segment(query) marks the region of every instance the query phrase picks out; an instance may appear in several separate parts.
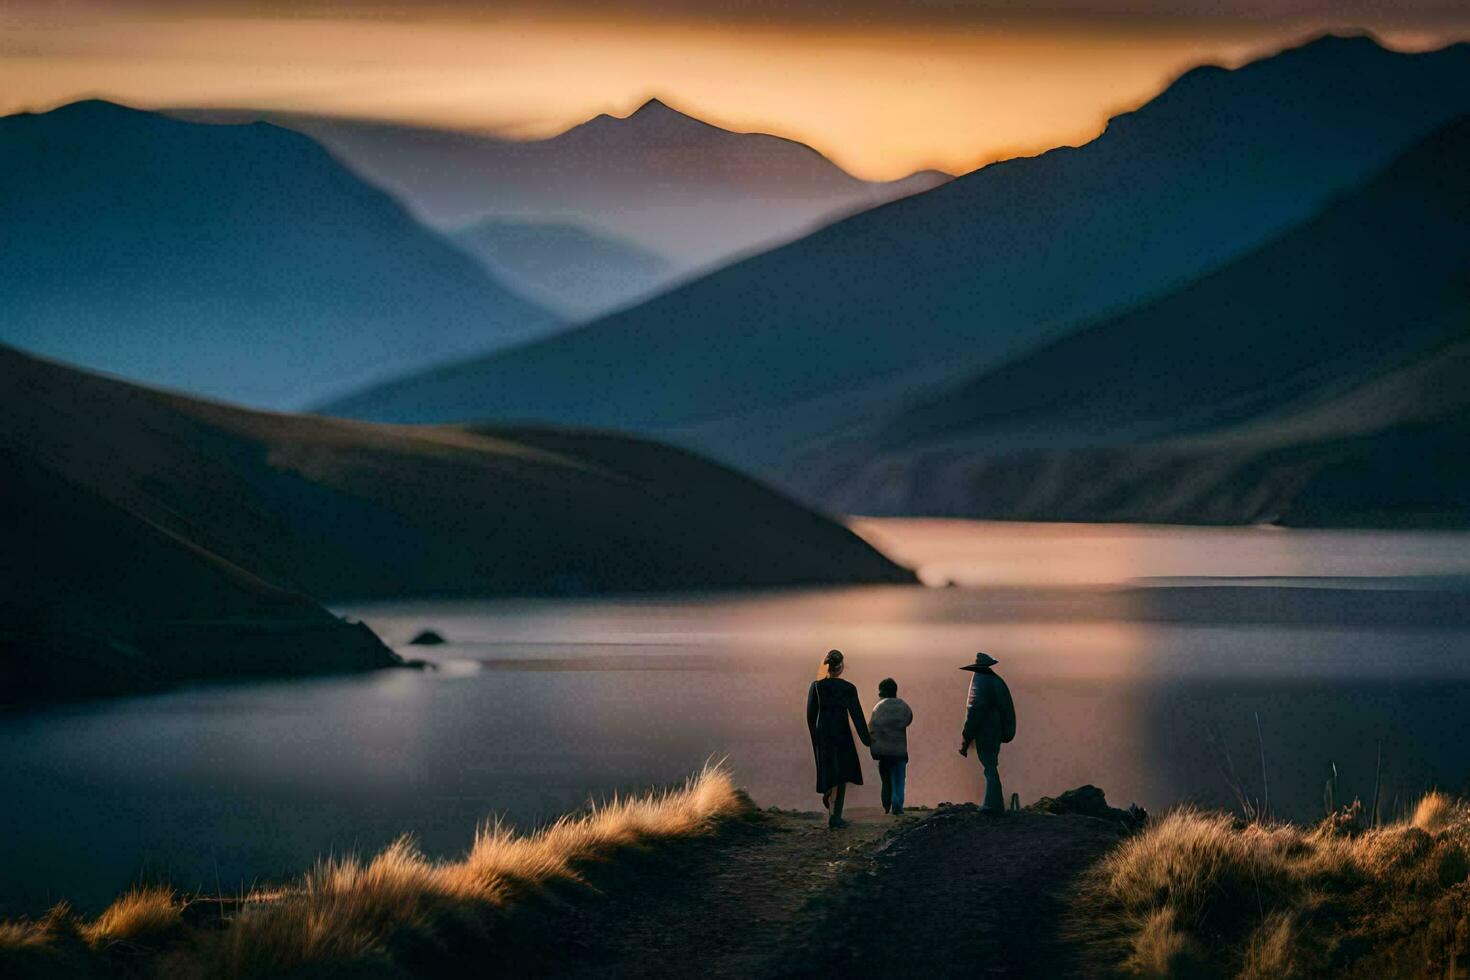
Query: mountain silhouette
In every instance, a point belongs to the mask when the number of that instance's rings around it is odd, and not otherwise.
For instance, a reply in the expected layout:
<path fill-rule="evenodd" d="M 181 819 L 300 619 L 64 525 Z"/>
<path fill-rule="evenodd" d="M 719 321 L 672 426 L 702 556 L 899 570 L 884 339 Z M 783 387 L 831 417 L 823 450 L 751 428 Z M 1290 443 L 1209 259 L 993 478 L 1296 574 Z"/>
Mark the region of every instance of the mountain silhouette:
<path fill-rule="evenodd" d="M 454 241 L 475 258 L 496 278 L 541 305 L 569 319 L 580 320 L 636 301 L 675 281 L 678 272 L 673 261 L 627 241 L 566 223 L 538 223 L 488 218 L 455 232 Z"/>
<path fill-rule="evenodd" d="M 926 193 L 884 205 L 553 339 L 381 386 L 330 404 L 329 410 L 364 418 L 423 421 L 472 418 L 516 418 L 621 427 L 675 440 L 756 472 L 779 475 L 808 443 L 893 410 L 1107 316 L 1156 298 L 1254 249 L 1319 211 L 1329 200 L 1363 181 L 1437 126 L 1470 109 L 1470 45 L 1417 54 L 1390 52 L 1367 38 L 1326 37 L 1231 71 L 1210 66 L 1189 71 L 1144 107 L 1111 120 L 1102 136 L 1085 145 L 991 165 Z"/>
<path fill-rule="evenodd" d="M 369 180 L 397 195 L 428 223 L 447 231 L 487 218 L 534 223 L 572 224 L 634 243 L 671 259 L 680 273 L 707 267 L 790 239 L 850 213 L 942 184 L 950 176 L 927 170 L 897 181 L 868 182 L 852 176 L 815 150 L 795 140 L 758 133 L 738 133 L 714 126 L 653 98 L 625 117 L 602 114 L 545 140 L 514 140 L 443 130 L 309 115 L 211 110 L 180 111 L 191 118 L 264 118 L 311 135 Z"/>
<path fill-rule="evenodd" d="M 267 407 L 300 406 L 384 377 L 535 336 L 559 324 L 552 314 L 502 288 L 467 256 L 415 222 L 394 200 L 351 174 L 317 144 L 295 132 L 268 125 L 204 125 L 90 100 L 43 113 L 0 117 L 0 341 L 135 379 Z"/>
<path fill-rule="evenodd" d="M 1470 115 L 1434 133 L 1369 182 L 1270 244 L 1152 303 L 1090 327 L 894 415 L 812 448 L 788 471 L 786 481 L 833 508 L 866 513 L 936 514 L 1026 519 L 1328 524 L 1470 523 L 1470 311 Z"/>

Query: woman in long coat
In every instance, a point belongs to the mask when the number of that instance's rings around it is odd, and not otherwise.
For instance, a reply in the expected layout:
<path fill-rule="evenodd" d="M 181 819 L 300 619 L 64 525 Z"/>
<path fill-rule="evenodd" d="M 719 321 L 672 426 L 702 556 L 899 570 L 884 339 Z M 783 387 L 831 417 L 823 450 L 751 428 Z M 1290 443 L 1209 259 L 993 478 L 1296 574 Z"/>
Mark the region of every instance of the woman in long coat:
<path fill-rule="evenodd" d="M 807 721 L 812 740 L 817 769 L 816 790 L 823 795 L 823 805 L 830 810 L 829 828 L 836 829 L 847 825 L 842 816 L 847 784 L 862 785 L 861 766 L 852 735 L 853 727 L 864 746 L 871 745 L 871 739 L 855 686 L 839 677 L 845 668 L 843 654 L 837 650 L 830 650 L 824 658 L 816 680 L 810 685 L 807 701 Z"/>

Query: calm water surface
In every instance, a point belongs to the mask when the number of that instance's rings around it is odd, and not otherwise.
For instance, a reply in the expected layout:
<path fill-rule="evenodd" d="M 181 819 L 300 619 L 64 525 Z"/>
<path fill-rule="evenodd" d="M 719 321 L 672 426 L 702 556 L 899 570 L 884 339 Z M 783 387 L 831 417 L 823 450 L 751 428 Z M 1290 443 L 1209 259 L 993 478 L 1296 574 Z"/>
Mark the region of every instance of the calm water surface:
<path fill-rule="evenodd" d="M 1460 788 L 1470 772 L 1470 535 L 1074 527 L 903 521 L 862 523 L 861 530 L 947 588 L 885 587 L 607 600 L 514 600 L 392 603 L 345 608 L 406 654 L 431 658 L 441 669 L 314 681 L 214 687 L 56 708 L 0 719 L 0 915 L 35 910 L 63 896 L 92 908 L 134 880 L 165 877 L 183 889 L 228 889 L 300 871 L 319 855 L 377 848 L 406 830 L 437 854 L 465 849 L 477 822 L 494 813 L 527 826 L 597 796 L 680 779 L 712 758 L 725 758 L 761 805 L 817 807 L 803 711 L 806 686 L 827 647 L 843 648 L 866 706 L 880 678 L 892 675 L 915 710 L 908 795 L 917 804 L 977 798 L 978 764 L 955 753 L 968 675 L 956 669 L 981 648 L 996 656 L 1017 700 L 1019 735 L 1000 755 L 1005 786 L 1026 801 L 1091 781 L 1116 804 L 1233 803 L 1230 774 L 1255 795 L 1262 791 L 1261 747 L 1273 809 L 1296 818 L 1318 814 L 1329 766 L 1338 765 L 1342 793 L 1371 795 L 1380 744 L 1387 806 L 1432 784 Z M 426 626 L 452 641 L 434 649 L 403 645 Z M 875 771 L 850 801 L 876 804 Z"/>

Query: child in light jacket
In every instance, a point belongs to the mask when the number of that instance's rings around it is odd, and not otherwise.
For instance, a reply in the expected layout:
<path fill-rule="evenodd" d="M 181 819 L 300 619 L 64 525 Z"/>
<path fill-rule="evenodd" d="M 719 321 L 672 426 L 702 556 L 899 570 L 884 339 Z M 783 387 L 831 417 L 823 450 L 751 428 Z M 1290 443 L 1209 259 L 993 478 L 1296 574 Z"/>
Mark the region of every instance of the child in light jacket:
<path fill-rule="evenodd" d="M 873 709 L 868 727 L 871 735 L 871 754 L 877 760 L 881 784 L 881 802 L 885 812 L 900 816 L 903 811 L 906 771 L 908 759 L 906 730 L 913 720 L 913 714 L 908 704 L 897 696 L 897 683 L 891 678 L 886 678 L 878 684 L 879 700 Z"/>

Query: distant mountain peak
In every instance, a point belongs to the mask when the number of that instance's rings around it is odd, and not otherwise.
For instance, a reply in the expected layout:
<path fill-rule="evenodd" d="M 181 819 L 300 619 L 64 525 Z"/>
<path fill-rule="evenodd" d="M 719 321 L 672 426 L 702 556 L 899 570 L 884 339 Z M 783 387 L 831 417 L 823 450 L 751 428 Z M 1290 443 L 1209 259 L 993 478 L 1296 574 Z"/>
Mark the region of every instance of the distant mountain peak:
<path fill-rule="evenodd" d="M 1274 62 L 1291 64 L 1295 60 L 1304 58 L 1390 55 L 1413 56 L 1415 55 L 1389 47 L 1368 31 L 1346 32 L 1332 32 L 1328 31 L 1302 39 L 1299 43 L 1286 46 L 1276 56 L 1257 59 L 1249 64 L 1258 65 Z"/>
<path fill-rule="evenodd" d="M 1252 98 L 1250 112 L 1266 119 L 1282 104 L 1280 94 L 1310 82 L 1319 93 L 1319 98 L 1331 99 L 1331 87 L 1323 81 L 1332 78 L 1344 85 L 1394 64 L 1470 62 L 1470 44 L 1460 42 L 1427 52 L 1408 52 L 1389 47 L 1369 32 L 1324 33 L 1310 37 L 1277 53 L 1234 67 L 1203 63 L 1184 72 L 1155 97 L 1135 109 L 1111 117 L 1105 129 L 1113 134 L 1152 123 L 1157 131 L 1167 132 L 1174 126 L 1211 125 L 1216 100 L 1227 99 L 1241 105 L 1248 92 Z M 1324 101 L 1319 112 L 1330 115 L 1334 108 Z M 1162 117 L 1175 120 L 1164 127 L 1157 122 Z"/>
<path fill-rule="evenodd" d="M 120 117 L 131 116 L 140 117 L 148 115 L 148 113 L 120 103 L 100 98 L 87 98 L 60 105 L 48 110 L 17 113 L 22 116 L 50 116 L 59 118 L 76 117 Z"/>
<path fill-rule="evenodd" d="M 1341 55 L 1348 53 L 1363 55 L 1389 55 L 1398 58 L 1413 58 L 1428 55 L 1442 55 L 1448 52 L 1457 52 L 1462 56 L 1464 52 L 1470 51 L 1470 42 L 1459 41 L 1426 51 L 1406 50 L 1389 46 L 1370 30 L 1327 32 L 1308 38 L 1297 45 L 1283 50 L 1284 55 Z"/>
<path fill-rule="evenodd" d="M 213 120 L 180 118 L 163 112 L 139 108 L 97 96 L 69 102 L 44 111 L 24 111 L 8 116 L 0 116 L 0 120 L 29 118 L 44 121 L 43 125 L 72 127 L 81 133 L 87 133 L 96 127 L 112 127 L 113 131 L 134 133 L 163 131 L 182 132 L 192 126 L 208 125 L 220 128 L 271 130 L 277 134 L 274 138 L 287 140 L 299 146 L 311 145 L 315 151 L 320 149 L 312 140 L 299 132 L 262 119 L 236 121 L 232 119 Z"/>
<path fill-rule="evenodd" d="M 672 107 L 657 97 L 651 97 L 626 117 L 630 119 L 637 117 L 652 117 L 660 115 L 671 115 L 689 117 L 684 113 Z"/>
<path fill-rule="evenodd" d="M 619 121 L 631 127 L 636 126 L 639 131 L 656 130 L 664 130 L 677 133 L 690 132 L 707 132 L 713 130 L 725 132 L 723 128 L 680 110 L 656 97 L 650 97 L 635 110 Z"/>
<path fill-rule="evenodd" d="M 728 131 L 675 108 L 659 98 L 651 97 L 626 115 L 601 114 L 564 132 L 558 139 L 591 135 L 599 139 L 680 140 L 703 137 Z"/>
<path fill-rule="evenodd" d="M 1344 31 L 1328 31 L 1310 39 L 1298 47 L 1309 47 L 1313 45 L 1351 47 L 1384 47 L 1375 35 L 1366 30 L 1356 31 L 1342 30 Z"/>

